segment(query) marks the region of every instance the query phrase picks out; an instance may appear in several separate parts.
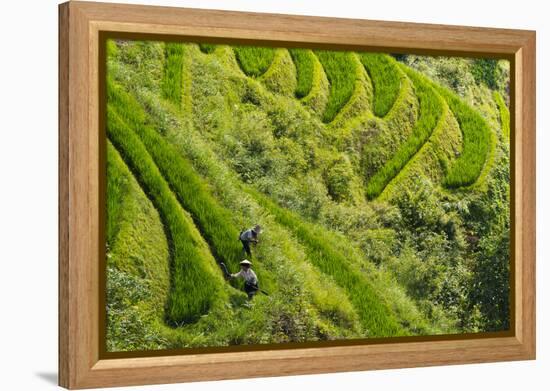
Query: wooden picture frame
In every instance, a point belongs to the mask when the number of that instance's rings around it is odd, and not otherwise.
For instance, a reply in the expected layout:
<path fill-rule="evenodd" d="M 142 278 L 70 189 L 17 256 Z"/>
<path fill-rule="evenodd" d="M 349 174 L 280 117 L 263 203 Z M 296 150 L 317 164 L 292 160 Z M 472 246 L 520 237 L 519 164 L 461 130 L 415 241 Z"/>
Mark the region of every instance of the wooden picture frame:
<path fill-rule="evenodd" d="M 535 32 L 529 31 L 281 15 L 70 1 L 59 6 L 59 384 L 70 389 L 97 387 L 304 374 L 531 359 L 535 357 Z M 429 340 L 413 339 L 388 342 L 379 340 L 369 344 L 247 351 L 211 352 L 181 355 L 105 359 L 100 353 L 100 271 L 98 259 L 102 253 L 100 230 L 101 181 L 99 165 L 101 151 L 99 139 L 101 121 L 99 113 L 102 85 L 99 81 L 100 35 L 106 32 L 137 34 L 154 34 L 215 42 L 249 41 L 285 46 L 304 46 L 472 56 L 507 57 L 511 62 L 512 186 L 512 283 L 513 320 L 511 333 L 470 339 L 443 336 Z"/>

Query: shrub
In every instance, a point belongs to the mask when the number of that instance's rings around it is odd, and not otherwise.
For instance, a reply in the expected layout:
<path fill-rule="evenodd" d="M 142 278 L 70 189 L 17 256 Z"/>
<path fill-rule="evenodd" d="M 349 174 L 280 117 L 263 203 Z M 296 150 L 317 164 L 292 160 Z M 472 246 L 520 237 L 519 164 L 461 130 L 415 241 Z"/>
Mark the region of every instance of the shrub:
<path fill-rule="evenodd" d="M 413 81 L 414 89 L 419 101 L 419 117 L 413 129 L 410 137 L 400 146 L 396 152 L 372 178 L 368 182 L 366 189 L 367 198 L 372 199 L 380 195 L 389 182 L 404 168 L 407 163 L 428 139 L 442 118 L 444 104 L 442 100 L 433 90 L 426 79 L 414 71 L 407 68 L 404 68 L 408 76 Z"/>
<path fill-rule="evenodd" d="M 264 47 L 242 46 L 235 46 L 233 49 L 238 63 L 243 72 L 248 76 L 254 77 L 258 77 L 265 73 L 273 61 L 276 49 Z"/>
<path fill-rule="evenodd" d="M 472 64 L 471 71 L 477 84 L 478 83 L 484 82 L 489 88 L 494 89 L 498 88 L 497 84 L 498 74 L 498 60 L 494 59 L 486 59 L 480 58 L 478 59 L 474 59 Z"/>
<path fill-rule="evenodd" d="M 322 120 L 326 123 L 331 122 L 350 99 L 354 90 L 358 72 L 353 57 L 355 54 L 351 52 L 344 52 L 319 50 L 314 52 L 319 59 L 330 83 L 330 91 L 328 100 Z"/>
<path fill-rule="evenodd" d="M 182 82 L 183 64 L 185 51 L 182 43 L 165 43 L 165 60 L 164 75 L 161 84 L 162 95 L 171 102 L 178 105 L 181 104 L 183 84 Z"/>
<path fill-rule="evenodd" d="M 400 88 L 401 82 L 400 77 L 400 73 L 393 59 L 388 55 L 377 53 L 361 53 L 359 57 L 361 61 L 368 73 L 373 84 L 374 90 L 374 101 L 373 110 L 375 115 L 379 117 L 383 117 L 389 112 L 397 98 Z"/>
<path fill-rule="evenodd" d="M 325 174 L 325 180 L 327 187 L 328 193 L 333 200 L 338 201 L 342 201 L 351 198 L 350 184 L 352 180 L 353 173 L 353 169 L 348 159 L 341 159 L 329 168 Z"/>
<path fill-rule="evenodd" d="M 107 332 L 106 342 L 108 351 L 154 350 L 166 348 L 166 342 L 152 325 L 151 315 L 139 308 L 139 304 L 148 296 L 147 287 L 143 280 L 112 267 L 108 267 L 106 288 L 107 300 Z"/>
<path fill-rule="evenodd" d="M 314 67 L 314 56 L 311 50 L 303 49 L 290 49 L 289 51 L 291 55 L 297 71 L 297 84 L 295 94 L 296 98 L 302 98 L 308 95 L 312 88 Z"/>
<path fill-rule="evenodd" d="M 218 45 L 205 43 L 200 43 L 199 46 L 200 49 L 203 53 L 208 54 L 213 53 L 215 50 L 217 46 Z"/>
<path fill-rule="evenodd" d="M 510 234 L 509 230 L 503 230 L 500 232 L 492 232 L 481 240 L 479 245 L 480 249 L 480 254 L 474 267 L 474 278 L 473 285 L 478 288 L 471 290 L 470 303 L 478 303 L 481 311 L 484 323 L 484 329 L 487 331 L 496 331 L 509 330 L 510 326 L 510 253 L 509 249 L 510 243 Z"/>
<path fill-rule="evenodd" d="M 167 318 L 176 324 L 193 322 L 209 310 L 212 305 L 221 295 L 222 280 L 214 274 L 213 270 L 208 265 L 210 261 L 206 247 L 201 247 L 200 239 L 193 232 L 193 224 L 185 215 L 173 194 L 144 146 L 138 137 L 116 113 L 112 107 L 108 107 L 108 115 L 107 128 L 109 138 L 113 144 L 117 148 L 155 206 L 167 230 L 172 250 L 171 284 L 167 307 Z"/>

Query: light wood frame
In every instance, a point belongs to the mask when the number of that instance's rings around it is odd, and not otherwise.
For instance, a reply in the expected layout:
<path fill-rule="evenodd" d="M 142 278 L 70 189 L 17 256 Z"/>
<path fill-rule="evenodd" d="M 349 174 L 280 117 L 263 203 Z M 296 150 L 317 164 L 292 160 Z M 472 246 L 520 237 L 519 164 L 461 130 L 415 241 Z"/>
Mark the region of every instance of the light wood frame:
<path fill-rule="evenodd" d="M 535 359 L 535 32 L 529 31 L 312 17 L 82 2 L 71 2 L 59 5 L 59 384 L 68 388 L 83 388 L 301 374 L 498 361 Z M 99 168 L 99 86 L 98 77 L 99 35 L 101 31 L 160 34 L 216 40 L 233 39 L 279 43 L 283 46 L 316 45 L 414 53 L 502 56 L 511 59 L 512 141 L 513 171 L 512 246 L 514 261 L 512 272 L 513 326 L 509 337 L 439 340 L 342 346 L 133 358 L 101 359 L 98 351 L 99 291 L 100 221 Z"/>

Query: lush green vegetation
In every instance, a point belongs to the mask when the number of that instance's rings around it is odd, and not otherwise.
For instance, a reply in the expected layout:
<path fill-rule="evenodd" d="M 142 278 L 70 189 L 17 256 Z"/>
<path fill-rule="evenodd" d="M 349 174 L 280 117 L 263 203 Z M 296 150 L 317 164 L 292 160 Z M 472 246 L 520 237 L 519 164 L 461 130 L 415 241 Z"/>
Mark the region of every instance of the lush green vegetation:
<path fill-rule="evenodd" d="M 180 43 L 166 43 L 165 48 L 165 59 L 166 65 L 164 68 L 165 71 L 161 86 L 162 93 L 165 98 L 176 104 L 181 105 L 183 84 L 182 79 L 183 65 L 185 52 L 184 45 Z"/>
<path fill-rule="evenodd" d="M 379 117 L 383 117 L 389 112 L 398 96 L 401 84 L 401 80 L 400 73 L 393 59 L 388 55 L 377 53 L 361 53 L 360 58 L 362 63 L 365 67 L 372 81 L 374 89 L 374 101 L 373 110 L 375 115 Z"/>
<path fill-rule="evenodd" d="M 503 137 L 495 140 L 481 175 L 484 185 L 449 192 L 442 186 L 448 171 L 461 159 L 464 128 L 439 84 L 450 87 L 472 111 L 479 112 L 489 128 L 499 129 L 503 114 L 494 92 L 506 92 L 506 66 L 498 62 L 498 88 L 491 90 L 486 82 L 476 83 L 472 71 L 474 60 L 400 56 L 404 66 L 385 56 L 323 51 L 215 47 L 187 44 L 168 61 L 171 43 L 114 41 L 108 48 L 109 126 L 119 127 L 119 140 L 108 146 L 107 220 L 108 344 L 110 351 L 272 343 L 501 330 L 509 327 L 508 282 L 509 270 L 509 179 L 508 148 Z M 205 312 L 200 311 L 183 324 L 170 316 L 175 248 L 169 224 L 150 187 L 155 185 L 179 212 L 189 231 L 186 245 L 194 244 L 207 276 L 219 291 Z M 248 303 L 240 285 L 225 283 L 215 261 L 226 263 L 233 272 L 243 254 L 237 231 L 256 223 L 265 228 L 259 245 L 253 248 L 253 266 L 267 295 L 260 294 Z M 177 94 L 166 94 L 166 85 L 176 83 Z M 167 71 L 179 61 L 179 76 Z M 177 273 L 187 273 L 187 258 Z M 238 51 L 252 70 L 247 72 Z"/>
<path fill-rule="evenodd" d="M 489 59 L 479 58 L 473 60 L 472 74 L 476 82 L 480 83 L 482 82 L 486 84 L 489 88 L 495 89 L 497 88 L 498 70 L 498 60 L 494 59 Z"/>
<path fill-rule="evenodd" d="M 508 108 L 502 96 L 498 91 L 494 91 L 493 95 L 494 99 L 497 104 L 499 112 L 501 127 L 502 133 L 506 141 L 510 141 L 510 113 Z"/>
<path fill-rule="evenodd" d="M 453 162 L 443 182 L 444 186 L 451 188 L 457 188 L 472 185 L 477 181 L 485 165 L 494 146 L 494 142 L 492 132 L 484 118 L 476 111 L 469 106 L 461 99 L 443 87 L 436 87 L 437 91 L 444 97 L 458 122 L 463 135 L 463 149 L 460 157 Z"/>
<path fill-rule="evenodd" d="M 400 146 L 396 153 L 391 158 L 373 177 L 368 180 L 366 192 L 368 198 L 372 199 L 380 195 L 386 186 L 403 168 L 412 157 L 428 139 L 442 117 L 444 108 L 444 104 L 439 96 L 433 90 L 425 78 L 411 70 L 406 70 L 408 77 L 413 81 L 415 92 L 419 100 L 420 110 L 419 117 L 414 127 L 411 135 L 404 144 Z"/>
<path fill-rule="evenodd" d="M 355 54 L 351 52 L 344 52 L 321 50 L 317 50 L 315 53 L 321 62 L 330 84 L 330 91 L 328 100 L 323 117 L 323 122 L 327 123 L 331 122 L 350 99 L 355 88 L 358 70 L 354 58 Z"/>
<path fill-rule="evenodd" d="M 160 214 L 169 234 L 169 241 L 171 245 L 173 264 L 171 268 L 171 288 L 167 306 L 167 318 L 176 324 L 191 322 L 195 321 L 209 310 L 215 300 L 219 300 L 223 295 L 221 288 L 221 280 L 209 265 L 211 261 L 205 247 L 201 245 L 193 231 L 192 221 L 183 213 L 176 199 L 140 140 L 126 124 L 120 118 L 113 109 L 109 107 L 108 114 L 108 135 L 110 139 L 120 152 L 142 185 L 146 190 Z"/>
<path fill-rule="evenodd" d="M 302 98 L 307 96 L 310 92 L 312 88 L 314 68 L 314 56 L 312 50 L 300 49 L 290 49 L 289 51 L 291 55 L 297 71 L 297 84 L 295 94 L 297 98 Z"/>
<path fill-rule="evenodd" d="M 245 74 L 252 77 L 258 77 L 265 73 L 272 63 L 275 55 L 275 49 L 264 47 L 240 46 L 235 46 L 234 50 L 237 61 L 239 65 Z"/>

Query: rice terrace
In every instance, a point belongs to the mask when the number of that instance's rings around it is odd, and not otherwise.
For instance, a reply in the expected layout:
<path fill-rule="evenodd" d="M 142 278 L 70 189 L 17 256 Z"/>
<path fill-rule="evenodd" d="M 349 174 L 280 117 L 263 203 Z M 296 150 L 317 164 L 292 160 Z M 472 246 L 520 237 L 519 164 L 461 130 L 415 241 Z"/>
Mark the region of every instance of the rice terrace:
<path fill-rule="evenodd" d="M 106 175 L 107 350 L 112 352 L 467 333 L 499 331 L 510 328 L 510 152 L 509 63 L 502 60 L 336 51 L 129 40 L 107 40 Z M 256 290 L 248 290 L 242 270 L 252 269 L 258 282 Z M 241 266 L 246 258 L 252 266 Z"/>

